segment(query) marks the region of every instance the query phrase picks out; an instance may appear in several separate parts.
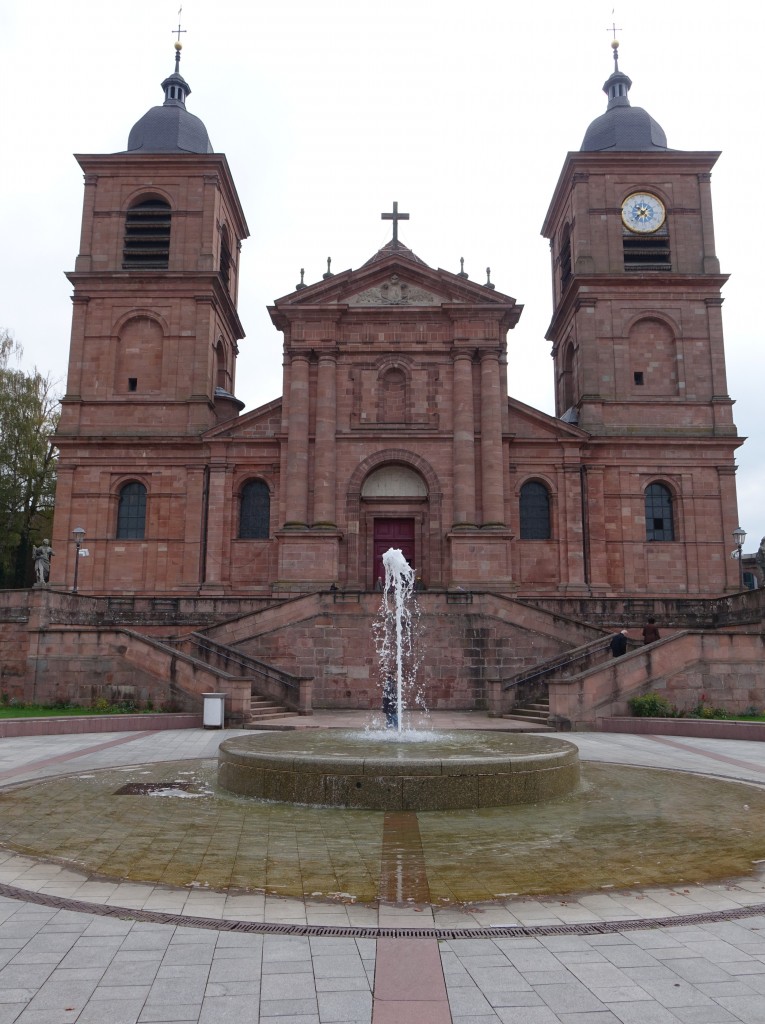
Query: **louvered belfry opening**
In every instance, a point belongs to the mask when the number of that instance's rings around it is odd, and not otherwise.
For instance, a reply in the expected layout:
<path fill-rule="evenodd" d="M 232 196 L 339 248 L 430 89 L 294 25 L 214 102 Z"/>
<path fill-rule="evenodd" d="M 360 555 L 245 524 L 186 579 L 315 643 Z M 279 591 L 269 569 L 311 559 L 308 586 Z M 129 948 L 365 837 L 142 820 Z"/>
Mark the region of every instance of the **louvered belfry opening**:
<path fill-rule="evenodd" d="M 671 271 L 671 253 L 668 233 L 665 229 L 650 235 L 633 234 L 625 229 L 623 237 L 624 263 L 625 272 L 666 271 Z"/>
<path fill-rule="evenodd" d="M 168 270 L 171 218 L 171 211 L 168 203 L 159 199 L 147 199 L 128 209 L 126 218 L 125 237 L 122 268 L 127 270 L 137 269 Z"/>

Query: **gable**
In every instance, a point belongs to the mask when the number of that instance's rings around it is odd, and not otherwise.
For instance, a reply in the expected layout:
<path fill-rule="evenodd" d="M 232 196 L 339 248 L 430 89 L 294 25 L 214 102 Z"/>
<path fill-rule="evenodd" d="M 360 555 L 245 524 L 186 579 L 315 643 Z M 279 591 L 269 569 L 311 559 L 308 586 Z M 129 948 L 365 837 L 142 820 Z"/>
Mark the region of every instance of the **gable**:
<path fill-rule="evenodd" d="M 589 436 L 586 431 L 555 417 L 540 411 L 514 398 L 508 398 L 508 408 L 510 432 L 514 440 L 520 441 L 527 440 L 547 440 L 556 441 L 567 440 L 580 441 L 585 439 Z"/>
<path fill-rule="evenodd" d="M 281 397 L 247 413 L 218 425 L 205 434 L 205 440 L 211 440 L 220 437 L 245 439 L 250 438 L 275 439 L 281 430 L 282 408 L 282 401 Z"/>
<path fill-rule="evenodd" d="M 301 285 L 293 292 L 278 299 L 270 310 L 273 320 L 281 313 L 292 317 L 302 310 L 314 312 L 318 309 L 337 306 L 359 310 L 366 308 L 462 306 L 466 308 L 489 308 L 506 314 L 511 311 L 511 319 L 514 326 L 522 309 L 512 297 L 498 291 L 488 283 L 483 285 L 469 280 L 467 274 L 431 269 L 411 251 L 400 245 L 395 249 L 389 244 L 358 269 L 325 275 L 322 280 L 311 285 Z"/>

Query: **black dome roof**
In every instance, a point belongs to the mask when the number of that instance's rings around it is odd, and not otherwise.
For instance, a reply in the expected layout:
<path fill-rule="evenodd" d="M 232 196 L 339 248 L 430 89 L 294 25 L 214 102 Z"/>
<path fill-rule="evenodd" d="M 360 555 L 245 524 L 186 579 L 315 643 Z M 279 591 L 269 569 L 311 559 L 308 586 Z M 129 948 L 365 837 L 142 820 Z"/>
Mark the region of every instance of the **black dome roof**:
<path fill-rule="evenodd" d="M 191 153 L 212 153 L 213 149 L 205 126 L 201 120 L 186 110 L 185 100 L 192 90 L 177 69 L 181 51 L 176 50 L 176 71 L 161 83 L 166 98 L 163 105 L 153 107 L 136 122 L 129 134 L 127 152 L 162 153 L 186 152 Z"/>
<path fill-rule="evenodd" d="M 620 71 L 616 69 L 603 86 L 609 100 L 606 112 L 591 123 L 584 136 L 581 151 L 625 151 L 668 150 L 666 136 L 662 128 L 643 108 L 630 106 L 628 92 L 632 83 L 627 75 Z"/>

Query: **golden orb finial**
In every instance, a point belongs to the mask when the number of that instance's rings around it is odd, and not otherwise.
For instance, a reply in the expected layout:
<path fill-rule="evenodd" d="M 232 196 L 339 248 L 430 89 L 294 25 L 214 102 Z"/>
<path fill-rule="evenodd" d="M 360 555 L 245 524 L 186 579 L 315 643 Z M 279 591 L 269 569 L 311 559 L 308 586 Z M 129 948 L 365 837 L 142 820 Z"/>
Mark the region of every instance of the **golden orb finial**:
<path fill-rule="evenodd" d="M 182 50 L 183 46 L 183 45 L 180 41 L 176 41 L 174 44 L 174 48 L 178 51 Z"/>
<path fill-rule="evenodd" d="M 611 44 L 612 49 L 616 50 L 619 46 L 620 45 L 618 40 L 614 39 L 611 43 L 610 46 Z"/>

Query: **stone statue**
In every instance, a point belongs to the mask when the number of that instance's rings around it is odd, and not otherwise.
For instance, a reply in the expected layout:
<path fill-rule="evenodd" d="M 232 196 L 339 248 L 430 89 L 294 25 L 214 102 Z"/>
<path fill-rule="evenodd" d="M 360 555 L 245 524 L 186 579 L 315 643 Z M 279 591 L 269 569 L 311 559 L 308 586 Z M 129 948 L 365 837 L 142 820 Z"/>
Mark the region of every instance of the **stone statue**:
<path fill-rule="evenodd" d="M 34 546 L 32 552 L 34 561 L 37 585 L 44 585 L 49 582 L 51 561 L 54 553 L 50 545 L 48 538 L 44 538 L 41 546 Z"/>
<path fill-rule="evenodd" d="M 755 559 L 756 566 L 760 575 L 760 582 L 762 586 L 765 586 L 765 536 L 761 540 Z"/>

